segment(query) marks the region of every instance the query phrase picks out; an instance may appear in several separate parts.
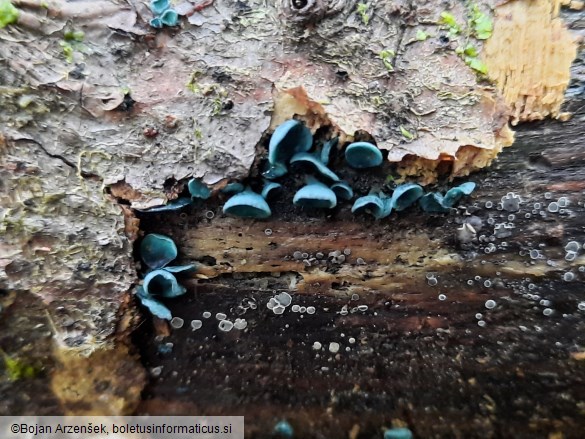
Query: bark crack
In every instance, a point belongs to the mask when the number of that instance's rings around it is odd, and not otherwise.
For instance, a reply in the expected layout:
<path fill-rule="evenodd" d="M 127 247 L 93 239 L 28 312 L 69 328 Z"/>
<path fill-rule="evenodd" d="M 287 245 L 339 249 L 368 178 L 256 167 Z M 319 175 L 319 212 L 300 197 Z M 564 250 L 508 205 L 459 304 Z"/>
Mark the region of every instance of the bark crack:
<path fill-rule="evenodd" d="M 23 138 L 19 139 L 14 139 L 15 142 L 27 142 L 32 143 L 38 146 L 42 150 L 44 154 L 51 158 L 56 159 L 60 161 L 69 167 L 75 170 L 82 177 L 88 179 L 103 179 L 99 175 L 81 170 L 77 165 L 65 157 L 59 154 L 52 153 L 46 149 L 43 144 L 36 140 L 31 138 Z"/>

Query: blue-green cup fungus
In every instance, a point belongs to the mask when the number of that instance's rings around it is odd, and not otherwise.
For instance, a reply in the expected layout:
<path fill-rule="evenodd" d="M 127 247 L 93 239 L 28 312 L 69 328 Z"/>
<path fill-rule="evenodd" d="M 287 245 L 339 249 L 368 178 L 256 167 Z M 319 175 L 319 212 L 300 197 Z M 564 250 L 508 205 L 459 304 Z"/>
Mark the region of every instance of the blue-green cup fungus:
<path fill-rule="evenodd" d="M 166 9 L 168 10 L 164 11 L 160 17 L 162 24 L 171 27 L 175 26 L 178 24 L 179 18 L 178 13 L 173 9 Z"/>
<path fill-rule="evenodd" d="M 419 205 L 421 206 L 422 210 L 428 213 L 445 213 L 450 211 L 450 207 L 443 207 L 443 195 L 439 193 L 433 192 L 432 193 L 428 193 L 419 199 Z"/>
<path fill-rule="evenodd" d="M 419 203 L 423 211 L 430 213 L 448 213 L 458 201 L 465 195 L 470 195 L 476 187 L 476 184 L 472 182 L 466 182 L 447 191 L 445 196 L 437 192 L 429 193 L 420 198 Z"/>
<path fill-rule="evenodd" d="M 245 188 L 243 184 L 238 182 L 231 182 L 226 185 L 222 190 L 221 188 L 221 193 L 228 194 L 236 194 L 242 192 Z"/>
<path fill-rule="evenodd" d="M 142 304 L 144 306 L 150 311 L 152 315 L 162 319 L 171 320 L 172 316 L 171 311 L 163 304 L 149 295 L 144 289 L 143 286 L 138 286 L 136 295 Z"/>
<path fill-rule="evenodd" d="M 351 200 L 354 195 L 353 191 L 351 187 L 347 182 L 343 181 L 339 181 L 334 183 L 329 187 L 333 190 L 336 195 L 338 199 Z"/>
<path fill-rule="evenodd" d="M 381 151 L 374 145 L 368 142 L 354 142 L 347 147 L 345 151 L 345 157 L 348 164 L 352 167 L 358 169 L 362 169 L 376 167 L 382 164 L 383 158 Z"/>
<path fill-rule="evenodd" d="M 152 269 L 157 269 L 165 266 L 177 257 L 178 253 L 177 248 L 172 239 L 166 236 L 158 234 L 148 234 L 142 241 L 140 248 L 141 257 L 145 264 Z"/>
<path fill-rule="evenodd" d="M 154 17 L 154 18 L 150 20 L 149 24 L 154 28 L 161 29 L 163 26 L 162 20 L 158 17 Z"/>
<path fill-rule="evenodd" d="M 369 213 L 377 219 L 381 219 L 390 215 L 392 211 L 392 203 L 390 198 L 381 192 L 377 194 L 372 192 L 368 195 L 357 199 L 354 203 L 351 209 L 352 213 Z"/>
<path fill-rule="evenodd" d="M 157 206 L 152 207 L 144 209 L 137 209 L 138 211 L 146 213 L 154 213 L 168 211 L 172 211 L 181 209 L 188 205 L 192 204 L 192 199 L 185 197 L 181 197 L 172 201 L 165 205 Z"/>
<path fill-rule="evenodd" d="M 296 154 L 291 158 L 290 163 L 301 163 L 310 165 L 314 169 L 322 176 L 332 181 L 340 181 L 340 178 L 323 163 L 319 154 L 313 154 L 305 152 L 301 152 Z"/>
<path fill-rule="evenodd" d="M 155 28 L 162 28 L 164 25 L 169 26 L 176 26 L 178 23 L 178 14 L 171 6 L 169 0 L 152 0 L 150 4 L 150 8 L 153 14 L 154 14 L 154 18 L 150 20 L 150 25 Z"/>
<path fill-rule="evenodd" d="M 208 199 L 211 195 L 211 191 L 205 184 L 194 178 L 188 182 L 188 189 L 190 194 L 192 198 L 196 198 L 204 200 Z"/>
<path fill-rule="evenodd" d="M 329 209 L 334 208 L 337 204 L 337 198 L 334 191 L 329 188 L 324 184 L 308 176 L 306 185 L 297 191 L 293 199 L 294 205 L 309 208 L 322 208 Z"/>
<path fill-rule="evenodd" d="M 393 428 L 389 429 L 384 432 L 384 439 L 413 439 L 413 435 L 411 431 L 407 428 L 402 427 L 400 428 Z"/>
<path fill-rule="evenodd" d="M 325 165 L 328 165 L 330 157 L 330 153 L 332 149 L 336 147 L 338 143 L 338 138 L 336 137 L 324 143 L 324 144 L 320 152 L 320 158 L 321 162 Z"/>
<path fill-rule="evenodd" d="M 159 15 L 163 14 L 166 10 L 170 8 L 170 1 L 168 0 L 152 0 L 150 4 L 150 8 L 153 13 L 154 14 L 158 16 Z"/>
<path fill-rule="evenodd" d="M 453 207 L 462 197 L 466 195 L 470 195 L 474 190 L 477 185 L 473 182 L 467 182 L 455 187 L 448 190 L 443 199 L 443 206 Z"/>
<path fill-rule="evenodd" d="M 296 120 L 291 119 L 284 122 L 276 128 L 270 140 L 269 145 L 268 160 L 269 166 L 263 175 L 267 178 L 276 178 L 286 174 L 288 170 L 286 166 L 291 157 L 296 153 L 309 151 L 312 145 L 313 137 L 309 129 L 302 123 Z"/>
<path fill-rule="evenodd" d="M 396 187 L 392 195 L 391 202 L 392 208 L 397 211 L 401 211 L 414 204 L 417 200 L 423 196 L 423 190 L 421 186 L 417 184 L 411 183 L 406 183 Z"/>
<path fill-rule="evenodd" d="M 271 210 L 265 199 L 260 195 L 256 193 L 247 187 L 244 191 L 234 195 L 226 202 L 223 208 L 224 214 L 240 217 L 249 218 L 264 219 L 271 216 Z"/>
<path fill-rule="evenodd" d="M 280 420 L 275 426 L 273 430 L 274 435 L 279 438 L 288 439 L 292 439 L 294 435 L 294 431 L 291 425 L 285 420 Z"/>
<path fill-rule="evenodd" d="M 176 278 L 173 273 L 164 269 L 158 269 L 150 272 L 145 276 L 143 286 L 144 289 L 148 295 L 159 295 L 167 298 L 180 296 L 186 292 L 186 289 L 178 283 Z"/>
<path fill-rule="evenodd" d="M 283 188 L 281 184 L 275 182 L 265 181 L 265 184 L 262 190 L 261 194 L 264 199 L 268 199 L 268 198 L 273 191 Z"/>

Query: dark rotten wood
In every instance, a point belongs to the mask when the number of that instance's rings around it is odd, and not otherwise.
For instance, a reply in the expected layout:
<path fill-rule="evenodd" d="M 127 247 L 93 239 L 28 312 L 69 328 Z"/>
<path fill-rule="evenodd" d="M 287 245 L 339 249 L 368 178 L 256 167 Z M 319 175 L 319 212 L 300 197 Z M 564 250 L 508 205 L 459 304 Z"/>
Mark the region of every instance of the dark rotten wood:
<path fill-rule="evenodd" d="M 584 312 L 577 305 L 585 300 L 583 250 L 577 261 L 566 262 L 564 247 L 569 241 L 585 242 L 584 204 L 585 143 L 582 136 L 583 100 L 569 102 L 574 118 L 564 123 L 549 121 L 520 127 L 515 145 L 504 152 L 494 167 L 470 177 L 480 187 L 456 214 L 431 216 L 412 209 L 378 222 L 350 214 L 346 204 L 327 218 L 288 208 L 292 195 L 286 191 L 273 205 L 276 218 L 267 222 L 223 218 L 216 200 L 178 217 L 161 216 L 143 218 L 144 230 L 170 234 L 179 244 L 184 262 L 196 260 L 205 266 L 198 271 L 210 279 L 182 279 L 190 287 L 186 297 L 167 302 L 175 315 L 185 320 L 185 326 L 159 338 L 146 322 L 136 336 L 147 368 L 163 368 L 147 387 L 140 413 L 163 414 L 245 414 L 248 437 L 269 437 L 277 420 L 288 419 L 299 437 L 382 437 L 382 428 L 405 422 L 418 437 L 513 438 L 557 437 L 580 438 L 585 430 Z M 481 219 L 486 241 L 464 246 L 456 241 L 457 229 L 468 213 Z M 323 253 L 351 248 L 345 263 L 308 266 L 292 257 L 294 252 Z M 297 305 L 317 308 L 314 315 L 294 313 L 289 306 L 283 315 L 276 315 L 265 306 L 275 292 L 288 291 Z M 489 200 L 495 205 L 510 191 L 522 196 L 521 211 L 512 213 L 484 207 Z M 243 331 L 220 332 L 215 313 L 246 319 L 248 327 Z M 512 236 L 489 241 L 495 230 L 490 218 L 496 223 L 513 223 Z M 547 204 L 565 196 L 571 203 L 563 214 L 547 212 Z M 237 310 L 244 297 L 256 300 L 258 309 Z M 195 332 L 189 327 L 191 319 L 203 320 L 203 327 Z M 540 250 L 545 259 L 532 260 L 529 251 Z M 330 342 L 340 343 L 338 353 L 329 352 Z M 496 300 L 495 309 L 485 309 L 486 300 Z M 431 286 L 426 274 L 434 274 L 438 285 Z M 576 276 L 570 283 L 563 279 L 568 271 Z M 205 218 L 207 209 L 217 214 L 211 221 Z M 163 353 L 165 343 L 173 343 L 172 352 Z M 484 253 L 491 243 L 497 248 L 494 253 Z M 204 320 L 202 312 L 209 311 L 213 317 Z M 320 351 L 313 348 L 314 342 L 322 343 Z M 542 206 L 533 214 L 535 202 Z"/>

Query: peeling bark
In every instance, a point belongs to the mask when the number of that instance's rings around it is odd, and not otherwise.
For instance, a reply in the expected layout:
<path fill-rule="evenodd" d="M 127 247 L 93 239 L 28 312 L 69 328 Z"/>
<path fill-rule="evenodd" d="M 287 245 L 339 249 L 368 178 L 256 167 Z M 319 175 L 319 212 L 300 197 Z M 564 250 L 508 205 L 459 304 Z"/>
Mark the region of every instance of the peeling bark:
<path fill-rule="evenodd" d="M 498 90 L 481 81 L 450 48 L 439 44 L 444 28 L 437 21 L 443 6 L 432 2 L 367 2 L 369 21 L 355 11 L 354 2 L 330 2 L 330 8 L 306 26 L 283 20 L 281 6 L 260 0 L 241 2 L 218 0 L 185 16 L 181 27 L 154 32 L 146 25 L 152 16 L 143 2 L 50 2 L 48 9 L 24 0 L 13 2 L 23 11 L 17 24 L 0 30 L 0 310 L 0 346 L 5 354 L 35 366 L 38 376 L 28 381 L 12 381 L 2 375 L 2 394 L 11 395 L 0 406 L 3 414 L 32 413 L 130 413 L 136 409 L 145 377 L 129 337 L 139 314 L 130 293 L 139 280 L 132 246 L 141 233 L 133 209 L 159 205 L 177 197 L 187 179 L 194 176 L 217 188 L 229 181 L 253 177 L 267 134 L 280 120 L 295 116 L 307 121 L 314 132 L 322 126 L 349 142 L 363 130 L 372 135 L 403 175 L 418 175 L 421 183 L 433 182 L 444 169 L 452 178 L 487 165 L 511 139 L 504 102 Z M 373 225 L 382 238 L 374 240 L 358 230 L 364 224 L 342 213 L 337 223 L 317 222 L 328 240 L 337 231 L 353 238 L 368 265 L 343 267 L 336 271 L 305 270 L 298 262 L 282 262 L 283 254 L 311 236 L 310 225 L 290 224 L 307 219 L 283 208 L 285 216 L 274 223 L 250 226 L 222 218 L 189 232 L 182 252 L 192 258 L 214 257 L 216 261 L 198 274 L 218 279 L 188 283 L 223 303 L 221 280 L 247 271 L 262 276 L 272 272 L 302 273 L 298 292 L 321 291 L 323 302 L 333 306 L 352 289 L 363 293 L 391 285 L 408 310 L 424 313 L 436 306 L 419 275 L 429 268 L 450 275 L 467 266 L 464 256 L 452 257 L 448 232 L 426 229 L 415 240 L 392 226 Z M 444 328 L 449 312 L 439 318 L 415 315 L 396 320 L 395 342 L 408 352 L 408 343 L 399 344 L 405 332 Z M 291 242 L 277 242 L 279 249 L 254 256 L 225 232 L 248 233 L 251 247 L 267 240 L 262 233 L 268 224 Z M 572 156 L 543 151 L 542 162 L 569 166 Z M 423 426 L 418 432 L 425 437 L 443 434 L 427 426 L 428 414 L 415 410 Z M 399 291 L 413 285 L 425 290 L 423 303 Z M 379 319 L 346 321 L 350 327 L 391 325 Z M 138 410 L 148 411 L 163 399 L 166 408 L 173 406 L 152 388 L 153 399 Z M 490 189 L 490 178 L 510 178 L 497 168 L 479 175 Z M 251 432 L 265 431 L 275 412 L 251 425 Z M 402 269 L 391 275 L 387 267 L 397 255 L 403 255 Z M 83 30 L 84 41 L 65 41 L 65 31 Z M 182 242 L 185 221 L 166 231 Z M 528 275 L 523 265 L 510 265 L 510 278 Z M 351 429 L 350 418 L 331 428 L 336 434 Z M 466 9 L 457 3 L 451 11 L 464 24 Z M 375 416 L 363 425 L 366 430 L 389 419 Z M 425 331 L 413 349 L 424 357 Z M 298 280 L 295 274 L 274 285 L 283 288 Z M 240 286 L 227 286 L 228 297 L 241 295 Z M 231 250 L 226 256 L 216 248 L 223 239 Z M 578 179 L 550 191 L 580 187 Z M 424 30 L 431 38 L 418 42 L 415 31 Z M 403 137 L 400 126 L 414 133 L 412 141 Z M 327 403 L 317 403 L 315 413 L 327 412 Z M 479 414 L 472 427 L 490 423 Z M 384 335 L 372 330 L 372 337 L 384 345 Z M 579 422 L 570 418 L 561 427 L 571 429 Z M 516 191 L 524 187 L 523 180 L 508 184 Z M 380 57 L 383 50 L 395 52 L 385 61 Z M 426 262 L 419 268 L 411 266 L 421 256 Z M 540 275 L 545 279 L 557 272 L 546 269 Z M 515 316 L 502 314 L 503 326 Z M 333 285 L 348 282 L 342 293 Z M 417 360 L 406 354 L 403 365 Z M 202 408 L 187 400 L 184 407 Z M 561 94 L 565 85 L 558 84 L 554 91 Z M 157 228 L 145 220 L 144 230 Z M 544 366 L 547 372 L 563 362 Z M 442 356 L 436 364 L 451 364 Z M 532 336 L 525 342 L 539 346 Z M 277 267 L 267 267 L 259 256 Z M 105 395 L 105 403 L 92 391 Z M 568 293 L 572 306 L 577 297 Z M 410 407 L 408 397 L 400 407 Z M 383 347 L 384 356 L 394 350 Z"/>

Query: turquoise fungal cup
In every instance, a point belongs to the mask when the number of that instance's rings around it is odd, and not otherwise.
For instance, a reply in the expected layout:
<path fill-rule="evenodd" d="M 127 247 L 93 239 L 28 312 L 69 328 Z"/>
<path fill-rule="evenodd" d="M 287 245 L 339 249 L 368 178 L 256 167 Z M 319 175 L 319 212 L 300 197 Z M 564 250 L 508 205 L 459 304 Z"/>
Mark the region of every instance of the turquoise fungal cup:
<path fill-rule="evenodd" d="M 368 195 L 357 199 L 354 203 L 351 209 L 352 213 L 369 213 L 377 219 L 381 219 L 389 216 L 392 211 L 391 199 L 381 192 L 377 194 L 372 192 Z"/>
<path fill-rule="evenodd" d="M 159 15 L 163 14 L 166 10 L 170 8 L 170 1 L 168 0 L 152 0 L 150 4 L 150 8 L 154 15 Z"/>
<path fill-rule="evenodd" d="M 297 191 L 293 199 L 293 202 L 296 206 L 300 206 L 308 208 L 322 208 L 329 209 L 334 208 L 337 204 L 337 198 L 334 191 L 322 183 L 313 178 L 309 177 L 308 176 L 306 185 Z"/>
<path fill-rule="evenodd" d="M 374 145 L 368 142 L 354 142 L 347 147 L 345 151 L 345 157 L 348 164 L 352 167 L 358 169 L 362 169 L 376 167 L 382 164 L 383 158 L 381 151 Z"/>
<path fill-rule="evenodd" d="M 270 217 L 272 213 L 269 206 L 264 198 L 250 189 L 251 188 L 246 188 L 245 190 L 232 196 L 225 204 L 222 211 L 226 214 L 239 217 L 248 218 L 264 219 Z"/>
<path fill-rule="evenodd" d="M 194 178 L 188 182 L 188 189 L 191 196 L 193 198 L 203 199 L 204 200 L 209 198 L 211 194 L 211 191 L 205 184 Z"/>
<path fill-rule="evenodd" d="M 164 269 L 158 269 L 148 273 L 144 279 L 143 287 L 148 296 L 157 295 L 168 298 L 180 296 L 186 292 L 185 288 L 179 284 L 174 274 Z"/>
<path fill-rule="evenodd" d="M 150 9 L 154 15 L 154 18 L 150 20 L 150 25 L 155 28 L 161 28 L 164 26 L 168 26 L 172 27 L 177 25 L 179 17 L 177 12 L 172 8 L 169 0 L 152 0 L 150 4 Z"/>
<path fill-rule="evenodd" d="M 279 177 L 288 173 L 287 165 L 292 156 L 297 153 L 309 151 L 312 145 L 313 139 L 312 133 L 302 122 L 292 119 L 286 121 L 277 127 L 272 135 L 269 144 L 268 161 L 269 165 L 263 174 L 265 177 L 270 179 Z"/>
<path fill-rule="evenodd" d="M 394 190 L 391 199 L 391 204 L 393 209 L 397 211 L 401 211 L 414 204 L 417 200 L 423 196 L 423 190 L 421 186 L 417 184 L 411 183 L 408 183 L 397 186 Z"/>
<path fill-rule="evenodd" d="M 157 269 L 165 266 L 177 257 L 178 253 L 177 248 L 173 240 L 166 236 L 158 234 L 148 234 L 142 241 L 140 248 L 140 252 L 142 259 L 149 268 L 153 269 Z"/>

